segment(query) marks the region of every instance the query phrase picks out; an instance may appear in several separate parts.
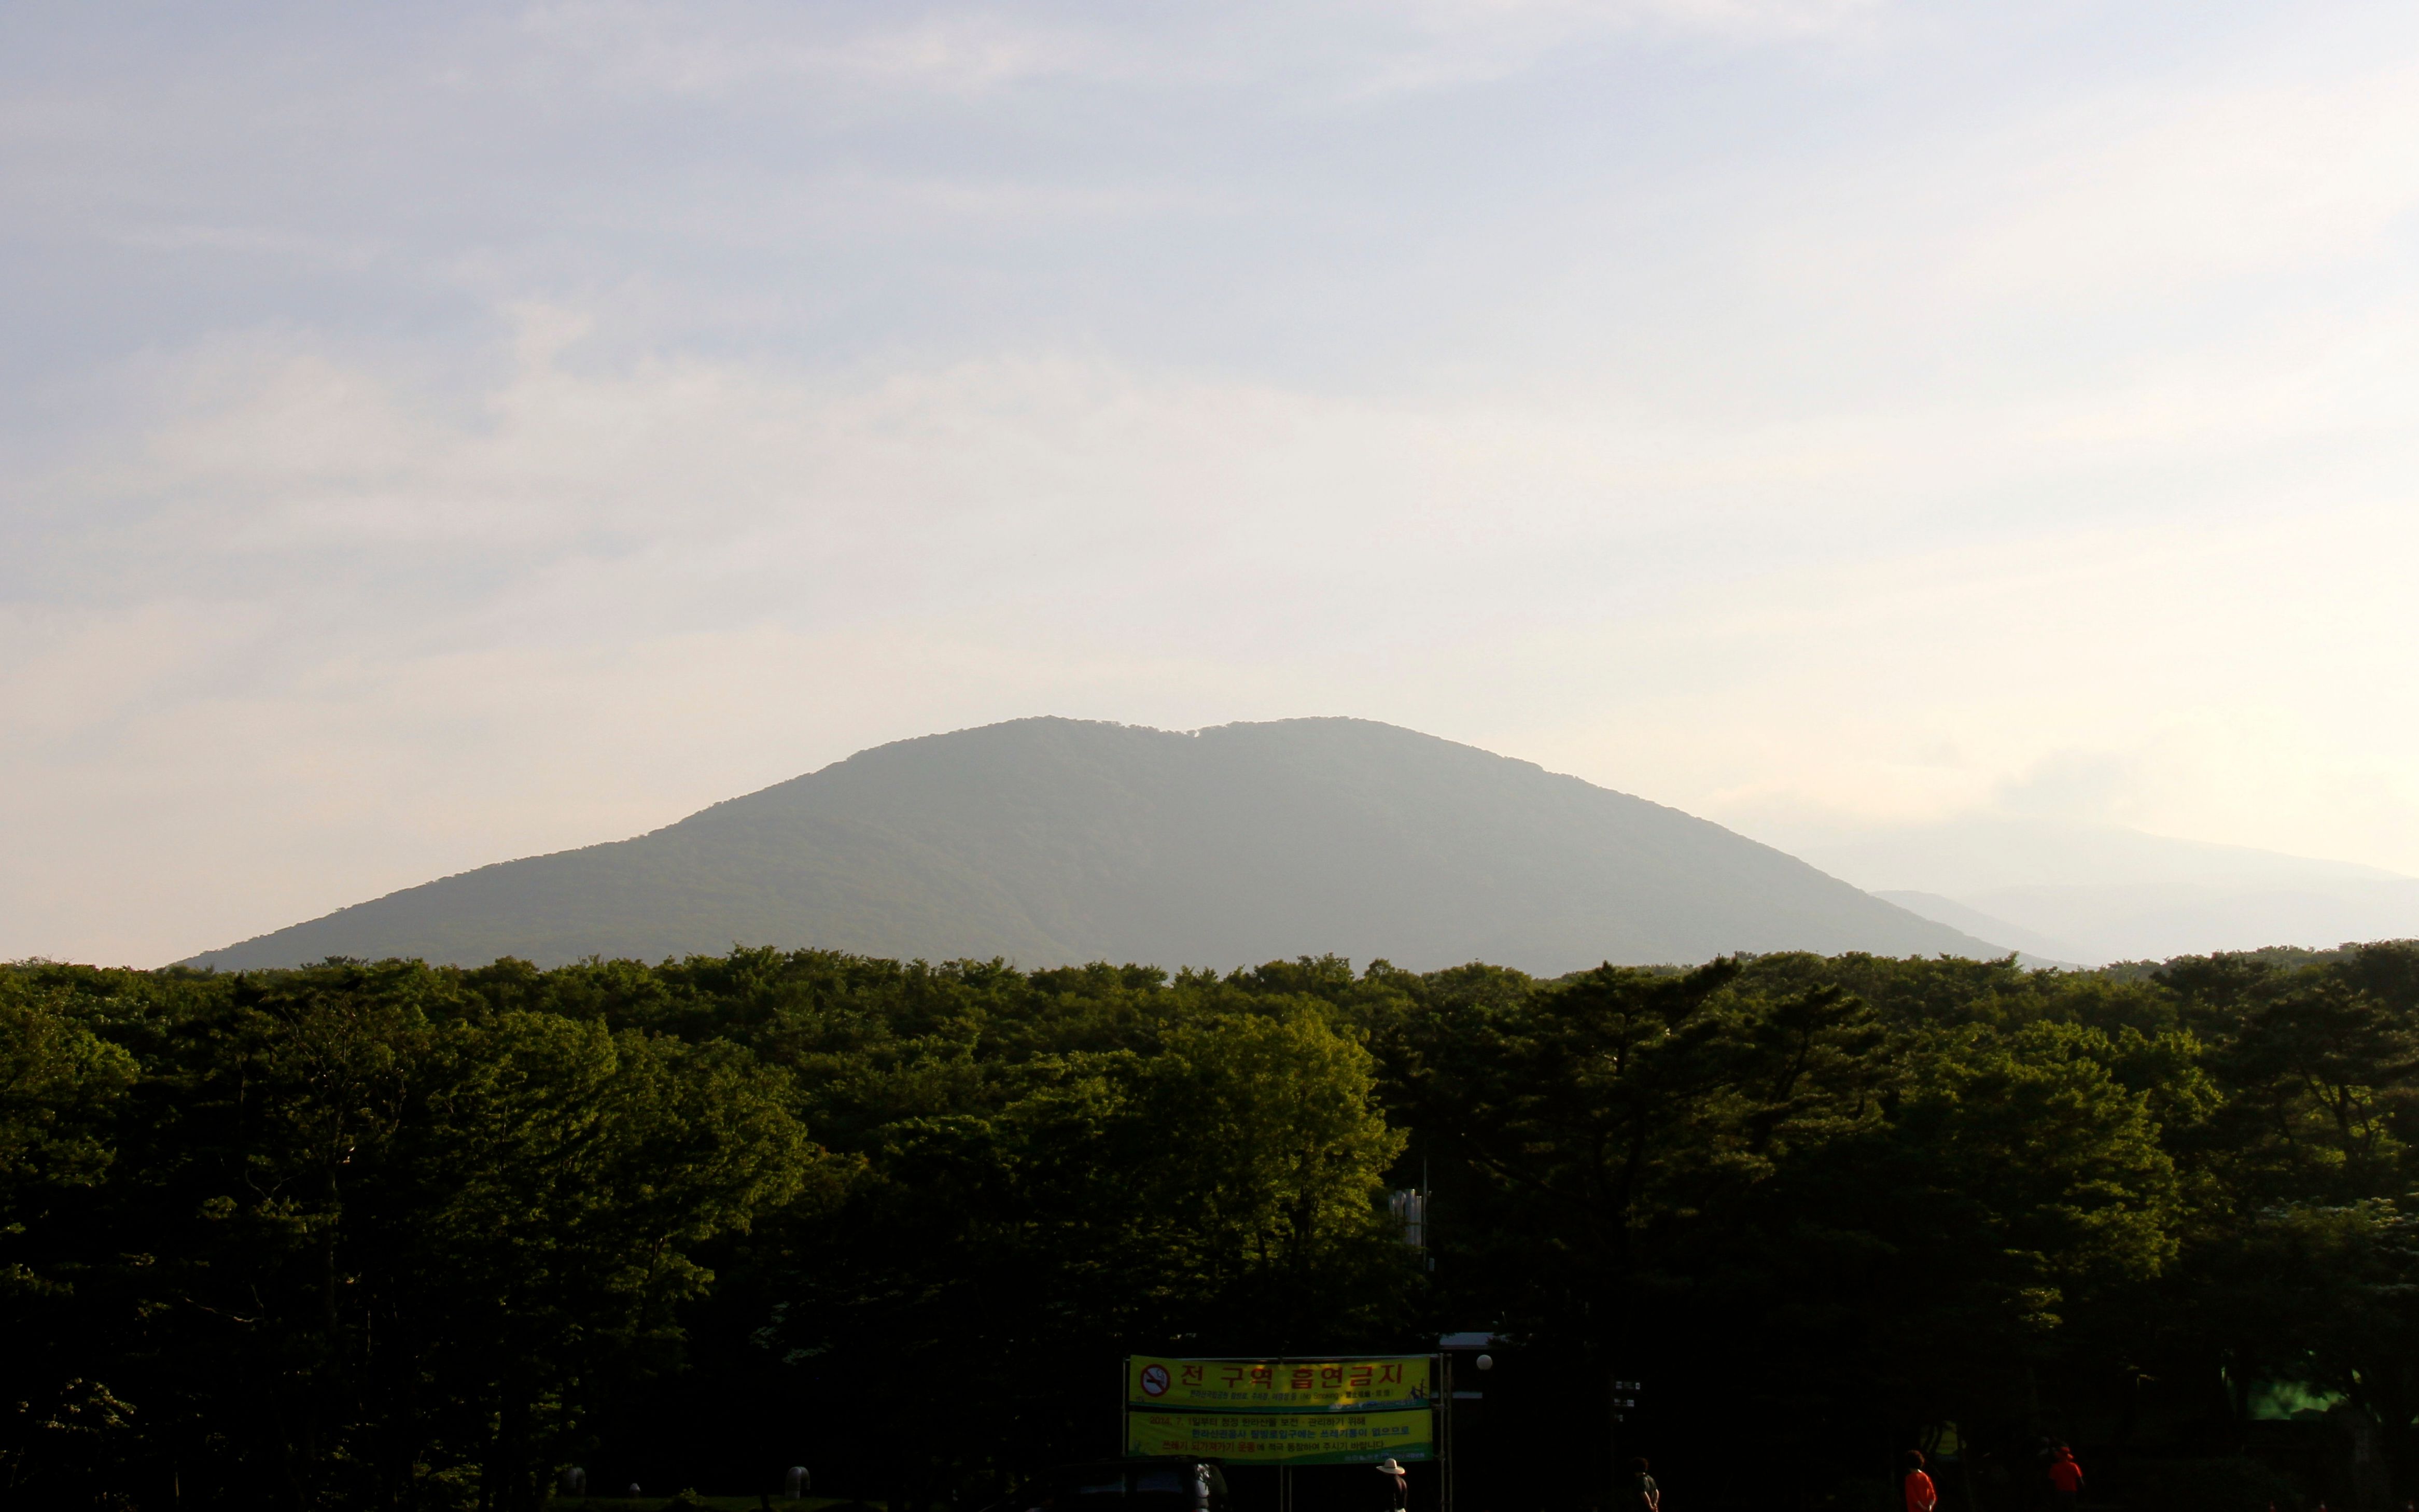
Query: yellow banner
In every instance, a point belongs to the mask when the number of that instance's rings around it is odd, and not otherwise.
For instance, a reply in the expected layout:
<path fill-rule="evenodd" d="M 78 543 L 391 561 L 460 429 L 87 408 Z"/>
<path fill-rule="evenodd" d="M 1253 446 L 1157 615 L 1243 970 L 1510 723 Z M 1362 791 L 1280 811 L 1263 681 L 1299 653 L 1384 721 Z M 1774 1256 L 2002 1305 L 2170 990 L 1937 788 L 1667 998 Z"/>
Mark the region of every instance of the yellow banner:
<path fill-rule="evenodd" d="M 1209 1360 L 1137 1356 L 1128 1359 L 1128 1404 L 1136 1407 L 1235 1412 L 1372 1412 L 1427 1407 L 1432 1399 L 1430 1357 L 1389 1357 L 1298 1362 Z"/>
<path fill-rule="evenodd" d="M 1434 1421 L 1430 1410 L 1274 1414 L 1130 1412 L 1127 1420 L 1127 1454 L 1132 1457 L 1179 1456 L 1210 1458 L 1244 1465 L 1375 1463 L 1389 1457 L 1407 1463 L 1433 1458 Z"/>

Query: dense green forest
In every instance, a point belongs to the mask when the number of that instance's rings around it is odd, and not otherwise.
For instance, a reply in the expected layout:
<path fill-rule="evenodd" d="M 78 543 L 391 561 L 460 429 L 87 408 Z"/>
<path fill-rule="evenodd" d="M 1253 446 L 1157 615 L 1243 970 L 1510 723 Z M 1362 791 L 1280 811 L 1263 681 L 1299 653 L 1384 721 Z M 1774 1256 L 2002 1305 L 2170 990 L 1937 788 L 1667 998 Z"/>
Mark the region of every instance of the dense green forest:
<path fill-rule="evenodd" d="M 1496 1512 L 1586 1504 L 1615 1452 L 1653 1452 L 1677 1506 L 1868 1506 L 1905 1446 L 1947 1451 L 1951 1506 L 2020 1507 L 2041 1437 L 2072 1439 L 2135 1506 L 2378 1503 L 2419 1493 L 2418 947 L 2407 943 L 2062 974 L 1990 962 L 1770 955 L 1675 971 L 1606 968 L 1548 982 L 1483 964 L 1425 974 L 1313 959 L 1220 975 L 1104 965 L 1041 971 L 753 950 L 671 963 L 437 968 L 400 961 L 240 974 L 0 966 L 0 1493 L 10 1506 L 536 1507 L 578 1463 L 600 1484 L 749 1491 L 804 1462 L 824 1489 L 907 1507 L 978 1506 L 1025 1470 L 1114 1452 L 1119 1357 L 1130 1350 L 1221 1354 L 1425 1347 L 1443 1329 L 1500 1331 L 1502 1412 L 1484 1427 Z M 1434 1193 L 1428 1251 L 1407 1247 L 1386 1194 L 1425 1183 Z M 1639 1411 L 1612 1425 L 1605 1390 L 1618 1377 L 1647 1381 Z"/>

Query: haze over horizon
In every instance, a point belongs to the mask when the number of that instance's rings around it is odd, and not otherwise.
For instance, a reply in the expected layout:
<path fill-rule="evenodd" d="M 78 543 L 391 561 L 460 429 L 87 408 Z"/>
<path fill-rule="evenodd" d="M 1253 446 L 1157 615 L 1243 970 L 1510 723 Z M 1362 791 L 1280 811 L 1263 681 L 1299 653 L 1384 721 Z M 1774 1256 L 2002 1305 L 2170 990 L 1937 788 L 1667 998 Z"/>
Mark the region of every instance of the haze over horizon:
<path fill-rule="evenodd" d="M 1045 713 L 1174 729 L 1339 714 L 1425 731 L 1704 816 L 1869 887 L 1975 899 L 2102 883 L 2134 833 L 2343 864 L 2327 887 L 2419 875 L 2419 619 L 2409 609 L 2419 531 L 2419 13 L 2393 5 L 2054 5 L 1997 15 L 1853 0 L 1440 1 L 1406 6 L 784 8 L 580 2 L 497 8 L 11 7 L 1 18 L 0 710 L 0 954 L 155 964 L 485 863 L 631 836 L 888 741 Z M 2242 893 L 2280 897 L 2306 873 L 2269 859 Z"/>

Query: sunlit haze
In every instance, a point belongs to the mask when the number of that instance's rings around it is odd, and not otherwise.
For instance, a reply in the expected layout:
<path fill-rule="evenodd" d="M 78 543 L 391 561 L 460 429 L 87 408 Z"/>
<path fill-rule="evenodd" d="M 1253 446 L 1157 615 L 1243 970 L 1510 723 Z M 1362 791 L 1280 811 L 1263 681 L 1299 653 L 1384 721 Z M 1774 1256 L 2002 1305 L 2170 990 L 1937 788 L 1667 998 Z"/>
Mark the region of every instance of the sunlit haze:
<path fill-rule="evenodd" d="M 0 954 L 153 965 L 481 863 L 631 835 L 885 741 L 1042 713 L 1164 727 L 1348 714 L 1464 741 L 1712 818 L 1874 887 L 1958 892 L 2097 881 L 2093 847 L 2126 830 L 2328 860 L 2355 882 L 2419 868 L 2419 7 L 2144 3 L 1959 7 L 1789 0 L 1324 5 L 9 6 L 0 12 Z M 2007 835 L 2084 837 L 2042 861 Z"/>

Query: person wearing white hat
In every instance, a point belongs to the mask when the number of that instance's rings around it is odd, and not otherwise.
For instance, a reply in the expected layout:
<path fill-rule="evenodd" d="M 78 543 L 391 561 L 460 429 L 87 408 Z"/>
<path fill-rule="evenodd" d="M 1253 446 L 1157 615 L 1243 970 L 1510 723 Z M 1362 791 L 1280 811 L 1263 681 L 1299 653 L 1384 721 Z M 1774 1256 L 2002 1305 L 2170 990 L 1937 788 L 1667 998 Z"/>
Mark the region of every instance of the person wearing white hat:
<path fill-rule="evenodd" d="M 1405 1512 L 1408 1507 L 1408 1494 L 1409 1487 L 1407 1471 L 1393 1458 L 1389 1457 L 1374 1467 L 1381 1474 L 1388 1477 L 1389 1505 L 1393 1512 Z"/>

